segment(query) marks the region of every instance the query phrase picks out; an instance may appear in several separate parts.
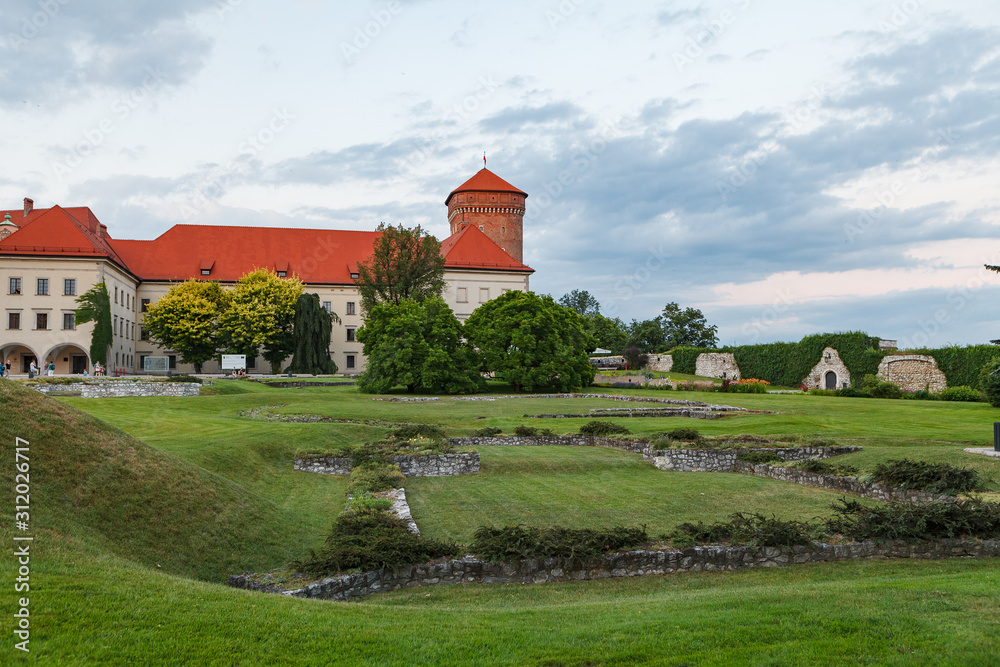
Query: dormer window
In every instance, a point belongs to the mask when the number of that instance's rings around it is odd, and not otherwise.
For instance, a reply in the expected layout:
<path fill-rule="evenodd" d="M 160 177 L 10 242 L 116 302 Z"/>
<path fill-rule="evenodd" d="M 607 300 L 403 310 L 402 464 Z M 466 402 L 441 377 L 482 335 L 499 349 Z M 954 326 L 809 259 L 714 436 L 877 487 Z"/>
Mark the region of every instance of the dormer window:
<path fill-rule="evenodd" d="M 277 271 L 277 276 L 282 278 L 287 277 L 287 272 L 285 271 Z"/>
<path fill-rule="evenodd" d="M 211 269 L 201 269 L 201 275 L 206 276 L 210 275 L 211 273 Z"/>
<path fill-rule="evenodd" d="M 289 268 L 288 262 L 284 261 L 275 261 L 275 271 L 277 276 L 282 278 L 287 277 Z"/>
<path fill-rule="evenodd" d="M 359 273 L 352 272 L 349 276 L 353 279 L 359 279 Z"/>
<path fill-rule="evenodd" d="M 205 276 L 211 275 L 212 270 L 214 266 L 214 260 L 207 259 L 205 260 L 201 260 L 200 265 L 200 275 Z"/>

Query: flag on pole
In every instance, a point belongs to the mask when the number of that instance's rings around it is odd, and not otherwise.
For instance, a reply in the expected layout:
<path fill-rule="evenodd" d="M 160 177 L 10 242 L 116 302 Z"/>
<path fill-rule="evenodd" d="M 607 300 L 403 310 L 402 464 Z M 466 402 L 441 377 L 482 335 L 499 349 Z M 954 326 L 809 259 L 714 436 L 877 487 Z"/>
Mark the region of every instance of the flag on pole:
<path fill-rule="evenodd" d="M 486 157 L 486 153 L 484 152 L 483 158 L 484 162 L 484 170 L 486 167 L 487 161 Z"/>

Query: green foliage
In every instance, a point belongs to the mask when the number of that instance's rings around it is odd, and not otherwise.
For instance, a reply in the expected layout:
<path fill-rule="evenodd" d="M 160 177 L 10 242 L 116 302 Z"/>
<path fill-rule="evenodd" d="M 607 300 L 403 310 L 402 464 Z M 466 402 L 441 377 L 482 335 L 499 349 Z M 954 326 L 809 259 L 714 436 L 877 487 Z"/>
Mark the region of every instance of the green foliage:
<path fill-rule="evenodd" d="M 473 432 L 473 437 L 496 437 L 502 433 L 502 429 L 498 427 L 484 427 Z"/>
<path fill-rule="evenodd" d="M 979 386 L 983 391 L 988 402 L 994 407 L 1000 407 L 1000 358 L 994 357 L 991 361 L 983 366 L 980 372 L 980 377 Z"/>
<path fill-rule="evenodd" d="M 348 512 L 355 512 L 367 510 L 390 510 L 392 506 L 392 500 L 388 498 L 375 496 L 372 492 L 363 491 L 351 497 L 345 510 Z"/>
<path fill-rule="evenodd" d="M 92 322 L 96 323 L 91 337 L 90 354 L 90 360 L 92 364 L 98 362 L 107 367 L 108 351 L 113 342 L 113 328 L 109 293 L 103 280 L 75 299 L 78 306 L 75 312 L 75 320 L 77 325 Z"/>
<path fill-rule="evenodd" d="M 603 531 L 584 529 L 571 529 L 559 527 L 541 528 L 517 525 L 499 528 L 482 526 L 475 531 L 474 540 L 470 547 L 471 551 L 494 563 L 507 562 L 530 558 L 536 559 L 557 558 L 568 563 L 587 563 L 608 553 L 642 545 L 650 541 L 644 525 L 640 528 L 616 527 Z"/>
<path fill-rule="evenodd" d="M 203 380 L 194 376 L 182 374 L 183 375 L 174 375 L 170 377 L 167 381 L 171 382 L 186 383 L 193 383 L 202 384 Z"/>
<path fill-rule="evenodd" d="M 826 527 L 831 533 L 843 535 L 854 540 L 892 539 L 913 540 L 951 539 L 958 538 L 995 539 L 1000 537 L 1000 504 L 969 500 L 952 502 L 916 503 L 895 502 L 871 506 L 866 506 L 854 500 L 842 499 L 832 507 L 836 515 L 826 520 Z"/>
<path fill-rule="evenodd" d="M 648 355 L 643 353 L 638 347 L 633 346 L 628 348 L 622 353 L 629 369 L 640 369 L 645 367 L 648 363 Z"/>
<path fill-rule="evenodd" d="M 946 401 L 971 402 L 981 402 L 985 399 L 983 393 L 968 386 L 952 386 L 945 389 L 940 395 L 940 399 Z"/>
<path fill-rule="evenodd" d="M 980 370 L 998 356 L 999 349 L 994 345 L 973 345 L 971 346 L 952 346 L 938 349 L 906 351 L 910 354 L 924 354 L 932 356 L 937 361 L 939 368 L 944 374 L 949 386 L 967 386 L 977 389 L 982 389 L 980 382 Z"/>
<path fill-rule="evenodd" d="M 412 229 L 380 223 L 376 231 L 381 234 L 373 244 L 372 255 L 357 265 L 359 278 L 355 281 L 361 296 L 362 311 L 367 315 L 378 304 L 400 305 L 405 299 L 420 303 L 429 298 L 440 297 L 446 285 L 444 278 L 445 261 L 440 251 L 440 244 L 434 236 L 426 235 L 419 225 Z"/>
<path fill-rule="evenodd" d="M 302 293 L 296 301 L 293 325 L 293 355 L 289 370 L 295 373 L 316 375 L 336 373 L 338 369 L 330 354 L 331 331 L 334 320 L 340 323 L 339 316 L 326 310 L 321 305 L 318 294 L 308 294 Z"/>
<path fill-rule="evenodd" d="M 673 541 L 676 546 L 688 546 L 694 544 L 728 543 L 732 545 L 740 544 L 761 547 L 786 547 L 811 544 L 818 531 L 817 526 L 804 522 L 792 520 L 783 520 L 757 513 L 738 513 L 730 515 L 730 521 L 706 524 L 702 522 L 681 524 L 664 537 Z"/>
<path fill-rule="evenodd" d="M 558 303 L 563 306 L 573 310 L 583 317 L 598 315 L 600 310 L 599 302 L 588 291 L 584 290 L 583 291 L 574 289 L 569 293 L 565 294 L 560 298 Z"/>
<path fill-rule="evenodd" d="M 191 280 L 173 286 L 161 297 L 148 307 L 148 312 L 144 314 L 143 326 L 152 341 L 164 348 L 177 351 L 183 363 L 194 364 L 196 372 L 200 372 L 202 364 L 216 356 L 221 345 L 219 327 L 221 314 L 228 308 L 229 297 L 217 282 Z"/>
<path fill-rule="evenodd" d="M 607 436 L 631 433 L 629 429 L 623 425 L 613 423 L 613 422 L 598 420 L 593 420 L 580 427 L 579 431 L 581 435 L 600 436 Z"/>
<path fill-rule="evenodd" d="M 873 481 L 889 486 L 923 491 L 928 493 L 952 495 L 986 490 L 986 483 L 974 469 L 956 467 L 946 463 L 930 463 L 922 461 L 916 461 L 905 459 L 892 460 L 877 464 L 873 469 L 871 477 Z"/>
<path fill-rule="evenodd" d="M 626 324 L 619 318 L 609 318 L 597 313 L 585 317 L 584 322 L 593 338 L 594 349 L 601 348 L 609 350 L 614 354 L 622 354 L 627 346 L 629 336 Z"/>
<path fill-rule="evenodd" d="M 833 464 L 826 461 L 814 459 L 808 459 L 798 462 L 795 466 L 797 469 L 816 474 L 836 476 L 852 476 L 857 474 L 859 470 L 855 467 L 847 464 Z"/>
<path fill-rule="evenodd" d="M 469 317 L 464 328 L 470 343 L 480 350 L 484 368 L 503 377 L 514 391 L 530 391 L 544 387 L 551 387 L 559 391 L 568 391 L 589 385 L 595 372 L 589 361 L 588 352 L 594 348 L 591 335 L 587 332 L 583 319 L 574 310 L 557 305 L 550 297 L 515 290 L 506 293 L 481 306 Z"/>
<path fill-rule="evenodd" d="M 684 346 L 670 349 L 670 354 L 673 360 L 672 372 L 676 373 L 695 374 L 696 368 L 696 362 L 699 355 L 708 352 L 715 352 L 716 350 L 707 348 Z"/>
<path fill-rule="evenodd" d="M 291 354 L 293 341 L 292 333 L 297 300 L 303 289 L 302 283 L 295 278 L 280 278 L 272 270 L 258 269 L 241 277 L 228 294 L 229 306 L 219 317 L 219 326 L 224 348 L 234 354 L 256 355 L 263 347 L 263 357 L 271 364 L 273 373 L 279 372 L 281 362 Z"/>
<path fill-rule="evenodd" d="M 676 428 L 666 432 L 665 435 L 671 439 L 675 440 L 692 441 L 698 441 L 702 439 L 701 435 L 697 430 L 690 428 L 685 427 L 681 428 Z"/>
<path fill-rule="evenodd" d="M 360 509 L 356 511 L 345 511 L 336 520 L 325 544 L 319 552 L 310 551 L 310 557 L 290 564 L 295 570 L 320 576 L 330 575 L 356 568 L 364 571 L 396 567 L 414 563 L 421 563 L 439 557 L 455 557 L 461 552 L 457 545 L 428 539 L 409 532 L 404 522 L 383 510 L 375 509 Z"/>
<path fill-rule="evenodd" d="M 809 335 L 797 343 L 776 343 L 740 346 L 729 349 L 733 354 L 743 376 L 765 380 L 773 385 L 798 386 L 820 360 L 826 346 L 836 350 L 853 378 L 860 378 L 877 372 L 878 365 L 884 355 L 879 349 L 879 339 L 860 332 Z"/>
<path fill-rule="evenodd" d="M 847 387 L 845 388 L 836 390 L 830 393 L 839 397 L 860 398 L 873 398 L 872 394 L 862 389 L 858 389 L 853 387 Z M 826 390 L 811 390 L 809 394 L 814 394 L 814 392 L 820 392 Z"/>
<path fill-rule="evenodd" d="M 754 465 L 768 464 L 772 463 L 783 462 L 783 459 L 777 454 L 770 452 L 742 451 L 736 455 L 737 460 Z"/>
<path fill-rule="evenodd" d="M 368 463 L 368 465 L 357 465 L 352 468 L 348 492 L 353 495 L 361 493 L 376 493 L 396 488 L 401 488 L 407 479 L 401 472 L 397 465 Z"/>
<path fill-rule="evenodd" d="M 514 428 L 514 435 L 520 437 L 533 437 L 538 435 L 538 428 L 523 425 L 519 425 Z"/>
<path fill-rule="evenodd" d="M 891 382 L 882 380 L 874 374 L 868 374 L 864 376 L 863 385 L 863 390 L 870 396 L 874 398 L 896 399 L 900 398 L 902 392 L 898 385 Z"/>
<path fill-rule="evenodd" d="M 438 296 L 431 296 L 421 303 L 407 299 L 398 304 L 384 303 L 375 305 L 367 311 L 365 323 L 358 333 L 358 340 L 363 343 L 368 360 L 366 370 L 358 377 L 358 389 L 368 393 L 386 393 L 399 384 L 405 386 L 410 393 L 421 390 L 454 394 L 473 393 L 485 389 L 485 381 L 479 372 L 479 362 L 475 351 L 463 341 L 463 327 L 447 304 Z"/>
<path fill-rule="evenodd" d="M 748 382 L 740 383 L 729 383 L 727 389 L 728 393 L 764 394 L 768 393 L 768 385 L 756 382 Z"/>
<path fill-rule="evenodd" d="M 420 437 L 432 439 L 446 439 L 446 432 L 440 427 L 426 424 L 411 424 L 397 428 L 390 433 L 392 438 L 407 440 Z"/>
<path fill-rule="evenodd" d="M 677 303 L 671 302 L 666 305 L 661 316 L 667 348 L 682 347 L 694 347 L 713 348 L 718 345 L 717 332 L 719 328 L 715 325 L 709 325 L 701 310 L 689 307 L 682 310 Z"/>

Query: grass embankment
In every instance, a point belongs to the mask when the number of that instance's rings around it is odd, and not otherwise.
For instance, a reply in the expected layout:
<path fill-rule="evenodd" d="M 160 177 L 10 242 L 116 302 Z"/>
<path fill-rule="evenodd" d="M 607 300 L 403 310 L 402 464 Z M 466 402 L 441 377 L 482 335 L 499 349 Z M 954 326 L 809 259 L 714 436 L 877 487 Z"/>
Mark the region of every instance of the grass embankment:
<path fill-rule="evenodd" d="M 88 414 L 6 380 L 0 382 L 0 441 L 12 448 L 17 436 L 30 442 L 31 527 L 87 542 L 102 550 L 173 573 L 210 580 L 220 580 L 237 570 L 271 566 L 298 553 L 299 543 L 316 544 L 322 541 L 317 527 L 227 477 L 213 473 L 146 444 Z M 342 505 L 344 482 L 335 478 L 304 479 L 300 491 L 328 498 L 327 507 Z M 248 444 L 235 466 L 258 466 L 270 453 Z M 11 451 L 8 465 L 0 467 L 0 479 L 6 489 L 14 489 L 14 457 Z M 210 449 L 211 443 L 195 429 L 180 429 L 183 437 Z M 8 525 L 13 521 L 13 497 L 0 511 Z M 158 415 L 138 410 L 137 419 L 156 419 Z"/>

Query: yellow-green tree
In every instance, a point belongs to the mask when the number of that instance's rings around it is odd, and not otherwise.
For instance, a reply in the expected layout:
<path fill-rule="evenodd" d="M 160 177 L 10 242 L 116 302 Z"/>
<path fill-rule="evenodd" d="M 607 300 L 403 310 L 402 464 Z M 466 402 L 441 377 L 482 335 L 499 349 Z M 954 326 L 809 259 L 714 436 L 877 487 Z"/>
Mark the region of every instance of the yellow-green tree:
<path fill-rule="evenodd" d="M 193 279 L 173 286 L 163 297 L 150 306 L 143 320 L 143 328 L 152 341 L 163 347 L 176 351 L 180 356 L 182 362 L 194 364 L 196 372 L 201 372 L 202 364 L 215 356 L 220 348 L 221 342 L 219 331 L 220 317 L 228 306 L 228 296 L 218 283 L 210 281 L 199 281 Z"/>
<path fill-rule="evenodd" d="M 228 294 L 229 308 L 220 316 L 220 332 L 224 347 L 229 353 L 254 355 L 263 348 L 263 356 L 272 365 L 272 373 L 280 372 L 280 364 L 291 354 L 293 347 L 293 327 L 296 302 L 303 289 L 302 283 L 294 278 L 280 278 L 272 271 L 265 269 L 257 269 L 241 277 Z"/>

